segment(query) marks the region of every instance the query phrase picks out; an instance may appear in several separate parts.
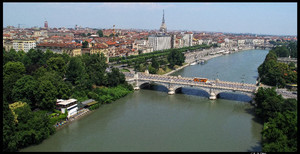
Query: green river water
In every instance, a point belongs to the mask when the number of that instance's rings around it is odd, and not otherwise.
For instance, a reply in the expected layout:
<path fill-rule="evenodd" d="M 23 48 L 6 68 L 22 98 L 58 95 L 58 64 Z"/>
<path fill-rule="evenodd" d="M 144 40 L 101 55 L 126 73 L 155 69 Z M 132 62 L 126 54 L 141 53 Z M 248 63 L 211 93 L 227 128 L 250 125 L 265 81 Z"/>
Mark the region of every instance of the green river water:
<path fill-rule="evenodd" d="M 142 152 L 149 151 L 196 151 L 201 152 L 222 151 L 229 152 L 240 151 L 244 152 L 251 151 L 261 151 L 261 133 L 262 125 L 259 120 L 255 118 L 253 111 L 254 107 L 249 102 L 251 99 L 247 96 L 241 94 L 231 93 L 221 93 L 219 99 L 215 100 L 209 100 L 207 92 L 194 88 L 183 88 L 181 93 L 173 95 L 168 95 L 165 87 L 158 85 L 154 85 L 147 89 L 142 89 L 126 96 L 108 105 L 103 105 L 98 109 L 92 113 L 80 119 L 75 121 L 61 129 L 38 145 L 31 146 L 21 150 L 21 152 L 46 151 L 55 151 L 59 152 L 70 151 L 75 151 L 88 152 L 97 151 L 101 152 L 108 151 L 125 152 L 138 151 Z M 204 65 L 199 64 L 187 67 L 173 74 L 188 77 L 205 77 L 211 79 L 219 78 L 220 80 L 229 81 L 251 83 L 255 84 L 256 79 L 258 75 L 257 68 L 264 60 L 268 50 L 250 50 L 222 56 L 207 61 Z"/>

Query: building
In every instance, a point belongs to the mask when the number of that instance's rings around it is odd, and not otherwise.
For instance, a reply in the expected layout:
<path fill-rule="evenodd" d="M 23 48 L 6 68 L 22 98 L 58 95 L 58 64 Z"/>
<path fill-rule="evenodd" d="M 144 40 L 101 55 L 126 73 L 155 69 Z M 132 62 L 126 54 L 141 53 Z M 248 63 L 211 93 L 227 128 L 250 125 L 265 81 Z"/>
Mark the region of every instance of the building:
<path fill-rule="evenodd" d="M 11 51 L 9 50 L 13 49 L 13 42 L 10 40 L 4 40 L 3 38 L 3 47 L 5 50 L 6 51 Z"/>
<path fill-rule="evenodd" d="M 193 38 L 193 34 L 191 33 L 185 33 L 187 34 L 183 34 L 182 41 L 183 39 L 183 47 L 185 47 L 192 46 Z"/>
<path fill-rule="evenodd" d="M 153 47 L 153 51 L 161 50 L 170 49 L 171 47 L 171 36 L 165 35 L 160 35 L 156 34 L 158 35 L 152 35 L 148 37 L 148 43 L 150 47 Z"/>
<path fill-rule="evenodd" d="M 82 53 L 81 48 L 81 44 L 79 43 L 48 43 L 41 43 L 37 45 L 37 49 L 42 50 L 44 52 L 46 52 L 46 50 L 50 50 L 55 53 L 59 53 L 60 54 L 65 53 L 71 56 L 75 56 L 83 54 Z"/>
<path fill-rule="evenodd" d="M 166 34 L 167 30 L 167 28 L 165 24 L 164 13 L 163 11 L 163 14 L 162 23 L 160 27 L 159 34 L 151 35 L 148 37 L 148 46 L 153 48 L 153 51 L 169 49 L 171 48 L 171 41 L 173 42 L 171 38 L 171 36 Z"/>
<path fill-rule="evenodd" d="M 35 49 L 36 47 L 36 41 L 34 40 L 13 40 L 13 49 L 15 49 L 17 51 L 24 50 L 22 51 L 27 52 L 31 49 Z"/>
<path fill-rule="evenodd" d="M 77 114 L 78 110 L 77 99 L 71 99 L 67 100 L 57 100 L 57 103 L 56 104 L 63 114 L 64 113 L 67 111 L 68 112 L 68 116 L 67 116 L 68 118 L 73 115 L 76 114 Z"/>
<path fill-rule="evenodd" d="M 74 38 L 74 33 L 70 32 L 48 32 L 48 37 L 56 36 L 67 37 L 65 36 L 69 37 Z"/>
<path fill-rule="evenodd" d="M 84 106 L 82 107 L 87 108 L 97 103 L 98 102 L 92 99 L 90 99 L 82 102 L 81 101 L 81 106 Z"/>
<path fill-rule="evenodd" d="M 46 20 L 44 23 L 44 28 L 47 29 L 48 29 L 48 22 Z"/>
<path fill-rule="evenodd" d="M 109 60 L 109 56 L 108 52 L 109 52 L 108 46 L 106 46 L 103 44 L 95 44 L 94 46 L 90 48 L 90 54 L 98 54 L 96 53 L 101 54 L 102 52 L 107 59 L 106 61 L 108 64 Z"/>

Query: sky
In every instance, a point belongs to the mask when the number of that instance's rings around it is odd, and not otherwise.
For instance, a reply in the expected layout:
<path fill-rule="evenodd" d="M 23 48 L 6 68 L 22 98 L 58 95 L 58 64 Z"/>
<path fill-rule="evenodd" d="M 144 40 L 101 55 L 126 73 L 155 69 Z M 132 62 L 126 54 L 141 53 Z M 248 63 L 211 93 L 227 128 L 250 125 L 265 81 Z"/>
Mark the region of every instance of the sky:
<path fill-rule="evenodd" d="M 94 3 L 83 3 L 79 2 L 67 3 L 47 3 L 43 2 L 37 3 L 30 2 L 22 3 L 9 3 L 7 2 L 3 4 L 3 27 L 10 26 L 18 27 L 18 24 L 24 24 L 20 26 L 27 28 L 36 26 L 39 27 L 44 27 L 44 21 L 47 20 L 50 28 L 57 28 L 61 27 L 74 28 L 75 25 L 92 28 L 101 28 L 105 29 L 112 28 L 114 24 L 116 29 L 149 29 L 158 30 L 162 22 L 163 9 L 165 13 L 165 23 L 168 30 L 178 30 L 201 31 L 213 32 L 236 33 L 245 33 L 275 35 L 297 35 L 297 3 L 232 3 L 201 3 L 196 2 L 182 3 L 184 2 L 174 3 L 135 2 L 125 3 L 106 3 L 102 2 Z"/>

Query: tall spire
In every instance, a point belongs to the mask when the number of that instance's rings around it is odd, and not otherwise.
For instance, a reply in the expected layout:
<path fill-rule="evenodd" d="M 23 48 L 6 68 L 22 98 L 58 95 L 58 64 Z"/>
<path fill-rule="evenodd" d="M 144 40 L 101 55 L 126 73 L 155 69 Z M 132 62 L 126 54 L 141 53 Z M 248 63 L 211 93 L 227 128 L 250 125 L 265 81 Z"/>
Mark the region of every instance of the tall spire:
<path fill-rule="evenodd" d="M 164 33 L 163 34 L 167 32 L 167 28 L 165 24 L 164 14 L 164 10 L 163 9 L 163 14 L 162 23 L 160 27 L 160 32 Z"/>
<path fill-rule="evenodd" d="M 163 16 L 162 23 L 165 23 L 164 14 L 164 9 L 163 11 Z"/>

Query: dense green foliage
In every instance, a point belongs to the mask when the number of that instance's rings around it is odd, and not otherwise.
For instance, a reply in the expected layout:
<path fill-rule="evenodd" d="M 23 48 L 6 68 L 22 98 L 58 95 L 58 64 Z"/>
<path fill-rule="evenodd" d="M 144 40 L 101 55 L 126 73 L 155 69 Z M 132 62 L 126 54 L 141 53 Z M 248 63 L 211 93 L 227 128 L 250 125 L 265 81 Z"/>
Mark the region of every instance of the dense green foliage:
<path fill-rule="evenodd" d="M 106 104 L 111 103 L 111 102 L 116 100 L 132 92 L 132 91 L 127 88 L 127 85 L 118 85 L 117 87 L 113 87 L 109 88 L 105 87 L 97 88 L 92 91 L 88 93 L 88 97 L 93 99 L 97 101 L 98 103 L 102 104 Z"/>
<path fill-rule="evenodd" d="M 88 48 L 89 43 L 87 41 L 83 41 L 85 42 L 82 42 L 82 48 Z"/>
<path fill-rule="evenodd" d="M 51 124 L 47 115 L 47 111 L 40 111 L 32 112 L 29 105 L 25 105 L 14 110 L 14 111 L 18 116 L 18 123 L 15 123 L 13 119 L 12 111 L 10 110 L 6 101 L 4 101 L 3 104 L 3 151 L 14 151 L 32 144 L 36 144 L 40 143 L 45 139 L 55 132 L 55 128 Z"/>
<path fill-rule="evenodd" d="M 118 62 L 123 64 L 127 64 L 134 63 L 140 61 L 144 61 L 142 62 L 149 61 L 153 58 L 156 58 L 156 60 L 162 59 L 167 57 L 171 51 L 175 50 L 183 53 L 184 52 L 188 51 L 199 50 L 206 49 L 211 47 L 211 45 L 207 45 L 203 44 L 204 45 L 199 45 L 188 47 L 179 48 L 173 49 L 169 49 L 157 51 L 152 52 L 148 53 L 146 53 L 138 55 L 132 55 L 125 57 L 112 57 L 108 60 L 111 62 Z"/>
<path fill-rule="evenodd" d="M 264 62 L 258 67 L 258 71 L 260 79 L 261 82 L 267 85 L 273 86 L 277 86 L 281 88 L 285 87 L 286 84 L 291 83 L 297 83 L 297 71 L 293 65 L 292 64 L 290 65 L 278 62 L 277 59 L 277 55 L 275 54 L 282 54 L 278 51 L 283 51 L 281 46 L 280 48 L 276 47 L 275 49 L 269 51 L 269 52 L 266 57 Z"/>
<path fill-rule="evenodd" d="M 99 36 L 99 37 L 103 37 L 103 31 L 102 30 L 98 30 L 97 33 Z"/>
<path fill-rule="evenodd" d="M 104 71 L 107 69 L 106 58 L 103 54 L 95 54 L 91 55 L 87 54 L 76 57 L 70 57 L 66 54 L 57 54 L 48 50 L 44 52 L 32 49 L 25 53 L 22 51 L 17 52 L 13 49 L 9 51 L 3 50 L 3 110 L 3 131 L 4 135 L 3 144 L 3 151 L 14 151 L 32 144 L 37 144 L 55 132 L 53 124 L 66 118 L 66 114 L 57 113 L 55 110 L 56 99 L 65 99 L 74 98 L 81 102 L 90 98 L 94 98 L 101 103 L 109 103 L 112 101 L 124 96 L 133 90 L 132 86 L 126 82 L 124 74 L 115 68 L 110 72 Z M 24 102 L 28 105 L 16 109 L 13 113 L 18 115 L 18 123 L 14 123 L 14 116 L 8 105 L 18 101 Z M 99 91 L 96 89 L 102 89 Z"/>
<path fill-rule="evenodd" d="M 256 113 L 259 117 L 263 119 L 264 123 L 264 127 L 262 132 L 263 140 L 262 142 L 263 146 L 262 152 L 297 152 L 297 101 L 294 99 L 284 99 L 281 95 L 277 95 L 275 88 L 264 88 L 260 87 L 255 95 L 255 100 L 257 104 Z"/>
<path fill-rule="evenodd" d="M 150 74 L 157 74 L 159 71 L 161 75 L 163 71 L 164 72 L 173 68 L 175 65 L 180 66 L 184 62 L 184 58 L 183 53 L 189 51 L 200 50 L 209 48 L 213 45 L 209 45 L 203 44 L 204 45 L 199 45 L 188 47 L 179 48 L 173 49 L 169 49 L 157 51 L 136 55 L 132 55 L 125 57 L 112 57 L 108 60 L 111 62 L 115 62 L 119 64 L 127 64 L 129 68 L 130 67 L 133 67 L 135 71 L 142 72 L 146 70 L 148 70 Z"/>
<path fill-rule="evenodd" d="M 275 42 L 276 41 L 270 41 L 270 43 L 277 46 L 274 50 L 277 56 L 280 57 L 288 57 L 290 56 L 292 58 L 297 58 L 297 41 L 289 41 L 283 42 L 279 41 Z"/>
<path fill-rule="evenodd" d="M 184 64 L 185 58 L 185 57 L 183 53 L 177 50 L 172 50 L 169 54 L 167 58 L 169 63 L 170 63 L 170 67 L 173 68 L 175 65 L 182 66 L 183 62 Z"/>

